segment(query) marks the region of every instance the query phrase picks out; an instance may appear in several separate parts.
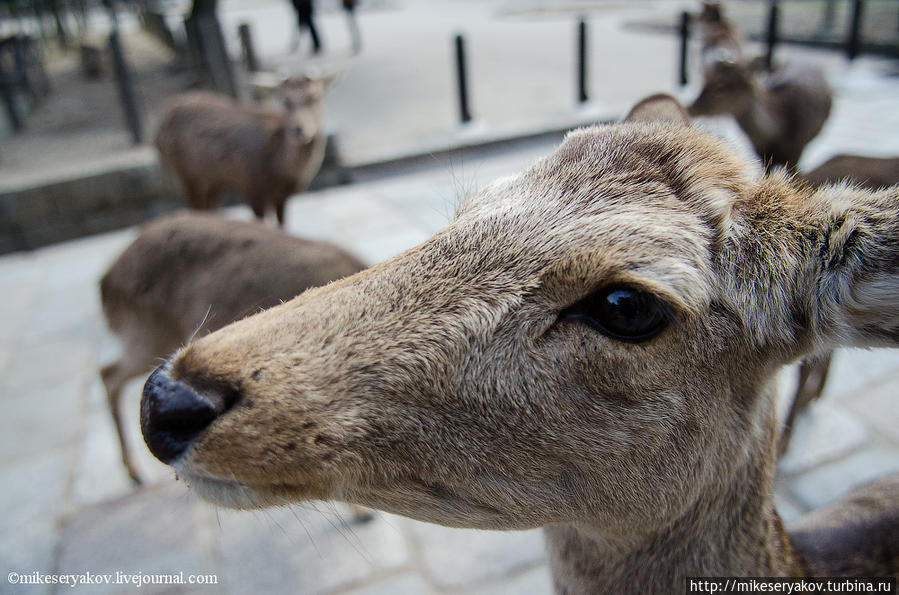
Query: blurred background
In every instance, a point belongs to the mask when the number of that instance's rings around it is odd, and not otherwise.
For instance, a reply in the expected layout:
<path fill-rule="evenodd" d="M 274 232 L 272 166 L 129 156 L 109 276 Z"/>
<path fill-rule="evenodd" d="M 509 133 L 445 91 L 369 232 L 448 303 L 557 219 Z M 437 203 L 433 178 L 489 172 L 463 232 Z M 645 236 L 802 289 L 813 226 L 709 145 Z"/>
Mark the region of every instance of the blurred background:
<path fill-rule="evenodd" d="M 700 2 L 673 0 L 316 0 L 312 13 L 319 49 L 289 0 L 32 0 L 1 0 L 0 5 L 0 367 L 0 539 L 0 593 L 120 593 L 136 589 L 129 584 L 67 586 L 14 583 L 12 574 L 174 574 L 215 576 L 214 586 L 146 584 L 143 593 L 548 593 L 552 590 L 539 531 L 503 533 L 446 529 L 380 513 L 367 523 L 356 522 L 341 505 L 318 503 L 270 511 L 234 513 L 200 503 L 143 445 L 137 421 L 142 377 L 124 388 L 125 431 L 145 483 L 137 487 L 125 472 L 99 369 L 117 358 L 122 347 L 103 321 L 98 282 L 110 263 L 137 237 L 140 224 L 189 205 L 175 177 L 161 165 L 153 140 L 169 98 L 200 89 L 278 110 L 278 84 L 286 77 L 328 78 L 331 84 L 321 100 L 325 157 L 310 187 L 287 202 L 284 228 L 289 234 L 340 245 L 369 266 L 416 244 L 447 224 L 460 198 L 497 177 L 514 173 L 552 150 L 571 127 L 619 120 L 643 95 L 670 92 L 688 104 L 701 92 L 708 73 Z M 774 71 L 798 63 L 822 70 L 832 92 L 832 106 L 823 126 L 794 165 L 807 173 L 838 153 L 884 158 L 899 156 L 899 2 L 892 0 L 731 0 L 720 5 L 727 22 L 739 33 L 745 61 L 761 55 Z M 888 351 L 838 351 L 822 397 L 800 414 L 777 480 L 777 505 L 785 520 L 835 499 L 858 483 L 899 468 L 899 415 L 893 398 L 899 386 L 899 357 Z M 762 170 L 748 136 L 731 115 L 698 118 L 697 124 L 725 139 Z M 222 216 L 241 221 L 254 216 L 233 188 L 222 198 Z M 793 368 L 782 377 L 783 393 L 791 396 L 797 375 Z"/>

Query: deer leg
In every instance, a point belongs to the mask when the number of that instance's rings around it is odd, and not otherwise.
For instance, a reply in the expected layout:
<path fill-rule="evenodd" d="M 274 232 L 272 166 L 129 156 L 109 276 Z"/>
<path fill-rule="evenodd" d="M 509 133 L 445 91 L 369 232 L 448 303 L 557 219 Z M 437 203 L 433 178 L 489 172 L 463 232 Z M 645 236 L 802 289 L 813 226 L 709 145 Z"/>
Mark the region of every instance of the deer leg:
<path fill-rule="evenodd" d="M 114 422 L 120 444 L 123 464 L 129 476 L 136 485 L 142 483 L 129 448 L 125 429 L 129 421 L 123 421 L 121 401 L 123 388 L 130 379 L 149 373 L 159 362 L 159 358 L 166 356 L 178 347 L 182 339 L 175 326 L 165 319 L 135 310 L 126 310 L 119 314 L 122 320 L 118 333 L 122 347 L 122 354 L 118 361 L 103 368 L 100 373 L 106 389 L 109 410 Z"/>
<path fill-rule="evenodd" d="M 823 391 L 826 381 L 833 354 L 831 352 L 821 357 L 809 360 L 804 360 L 801 364 L 799 381 L 784 426 L 779 442 L 779 452 L 782 456 L 788 448 L 795 419 L 798 413 L 819 397 Z"/>
<path fill-rule="evenodd" d="M 145 367 L 139 370 L 125 356 L 120 360 L 101 369 L 101 377 L 105 385 L 109 410 L 114 422 L 120 445 L 122 461 L 129 476 L 135 484 L 140 485 L 142 482 L 132 458 L 123 427 L 121 411 L 121 396 L 122 390 L 127 381 L 148 369 Z"/>
<path fill-rule="evenodd" d="M 287 197 L 279 197 L 275 199 L 275 207 L 277 220 L 279 227 L 284 227 L 285 214 L 284 214 Z"/>
<path fill-rule="evenodd" d="M 264 220 L 267 200 L 266 201 L 267 193 L 263 190 L 261 190 L 254 188 L 247 194 L 246 199 L 248 204 L 251 208 L 256 218 L 261 221 Z"/>

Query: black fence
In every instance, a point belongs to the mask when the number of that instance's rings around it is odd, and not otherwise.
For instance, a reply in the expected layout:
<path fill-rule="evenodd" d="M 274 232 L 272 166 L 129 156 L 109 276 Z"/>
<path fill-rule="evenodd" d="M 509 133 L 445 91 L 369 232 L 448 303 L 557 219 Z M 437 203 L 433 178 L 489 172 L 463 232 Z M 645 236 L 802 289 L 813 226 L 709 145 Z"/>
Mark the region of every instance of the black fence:
<path fill-rule="evenodd" d="M 899 0 L 779 0 L 775 2 L 768 0 L 737 1 L 725 4 L 727 18 L 754 40 L 768 43 L 772 6 L 776 5 L 776 43 L 789 43 L 843 50 L 851 57 L 866 53 L 899 57 Z"/>

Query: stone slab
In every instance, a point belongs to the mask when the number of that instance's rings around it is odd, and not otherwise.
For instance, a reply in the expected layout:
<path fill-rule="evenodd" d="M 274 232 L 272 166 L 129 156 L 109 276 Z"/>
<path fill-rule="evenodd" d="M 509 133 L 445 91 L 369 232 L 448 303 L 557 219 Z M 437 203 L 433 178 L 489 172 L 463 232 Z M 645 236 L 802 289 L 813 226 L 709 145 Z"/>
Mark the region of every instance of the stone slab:
<path fill-rule="evenodd" d="M 298 595 L 330 593 L 341 588 L 361 584 L 373 576 L 409 567 L 409 554 L 405 539 L 385 515 L 378 515 L 369 523 L 357 524 L 348 522 L 344 513 L 337 514 L 332 504 L 316 503 L 288 508 L 253 512 L 219 511 L 218 518 L 220 530 L 216 539 L 226 587 L 235 593 L 293 593 Z"/>
<path fill-rule="evenodd" d="M 497 580 L 543 561 L 545 557 L 543 536 L 540 530 L 507 532 L 481 531 L 448 528 L 430 524 L 405 521 L 416 545 L 415 549 L 421 570 L 428 580 L 439 589 L 458 589 L 471 587 L 486 581 Z"/>

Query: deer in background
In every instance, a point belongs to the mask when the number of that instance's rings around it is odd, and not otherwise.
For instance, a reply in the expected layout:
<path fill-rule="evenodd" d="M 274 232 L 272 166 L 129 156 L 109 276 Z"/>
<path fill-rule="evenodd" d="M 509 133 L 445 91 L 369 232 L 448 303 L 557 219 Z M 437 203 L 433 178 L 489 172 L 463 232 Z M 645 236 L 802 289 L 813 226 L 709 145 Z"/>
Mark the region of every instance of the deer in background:
<path fill-rule="evenodd" d="M 832 93 L 822 71 L 817 67 L 793 64 L 782 67 L 762 77 L 763 60 L 757 58 L 747 63 L 731 63 L 719 62 L 707 77 L 703 89 L 688 110 L 691 116 L 732 115 L 749 139 L 755 151 L 768 171 L 777 166 L 784 166 L 794 172 L 805 146 L 820 132 L 829 114 L 832 103 Z"/>
<path fill-rule="evenodd" d="M 744 43 L 744 36 L 729 22 L 724 18 L 722 2 L 703 2 L 702 9 L 700 13 L 694 17 L 699 26 L 701 43 L 701 55 L 704 77 L 706 81 L 712 76 L 719 63 L 732 64 L 742 63 L 744 59 L 743 47 Z"/>
<path fill-rule="evenodd" d="M 191 340 L 263 309 L 293 298 L 308 288 L 321 285 L 362 270 L 365 266 L 351 255 L 329 244 L 304 240 L 255 224 L 227 220 L 209 215 L 183 213 L 155 220 L 146 226 L 135 241 L 119 256 L 102 278 L 100 286 L 103 311 L 109 327 L 122 341 L 122 354 L 119 360 L 102 368 L 101 375 L 120 443 L 123 463 L 133 482 L 141 483 L 127 443 L 121 409 L 122 390 L 127 382 L 137 376 L 148 373 L 164 358 Z"/>
<path fill-rule="evenodd" d="M 418 246 L 359 274 L 317 289 L 192 342 L 154 372 L 144 388 L 141 426 L 148 447 L 201 497 L 227 507 L 254 508 L 315 499 L 340 499 L 447 526 L 513 530 L 543 527 L 556 589 L 560 593 L 682 593 L 688 576 L 761 576 L 882 575 L 896 572 L 899 529 L 899 478 L 864 488 L 843 505 L 784 530 L 772 500 L 777 442 L 776 377 L 781 367 L 813 352 L 840 344 L 897 345 L 899 317 L 899 187 L 873 192 L 838 185 L 814 191 L 780 171 L 758 180 L 749 178 L 747 164 L 720 142 L 690 127 L 686 112 L 669 96 L 653 96 L 637 106 L 624 124 L 574 130 L 554 153 L 514 177 L 501 179 L 463 200 L 449 226 Z"/>
<path fill-rule="evenodd" d="M 287 78 L 276 91 L 284 109 L 278 110 L 260 105 L 243 105 L 223 95 L 204 92 L 195 92 L 176 96 L 166 103 L 155 141 L 162 165 L 176 176 L 191 208 L 206 210 L 216 209 L 222 192 L 229 190 L 241 194 L 257 218 L 262 219 L 268 209 L 274 209 L 279 225 L 283 226 L 285 202 L 290 195 L 304 191 L 321 167 L 325 152 L 326 136 L 323 125 L 323 95 L 331 79 Z"/>

